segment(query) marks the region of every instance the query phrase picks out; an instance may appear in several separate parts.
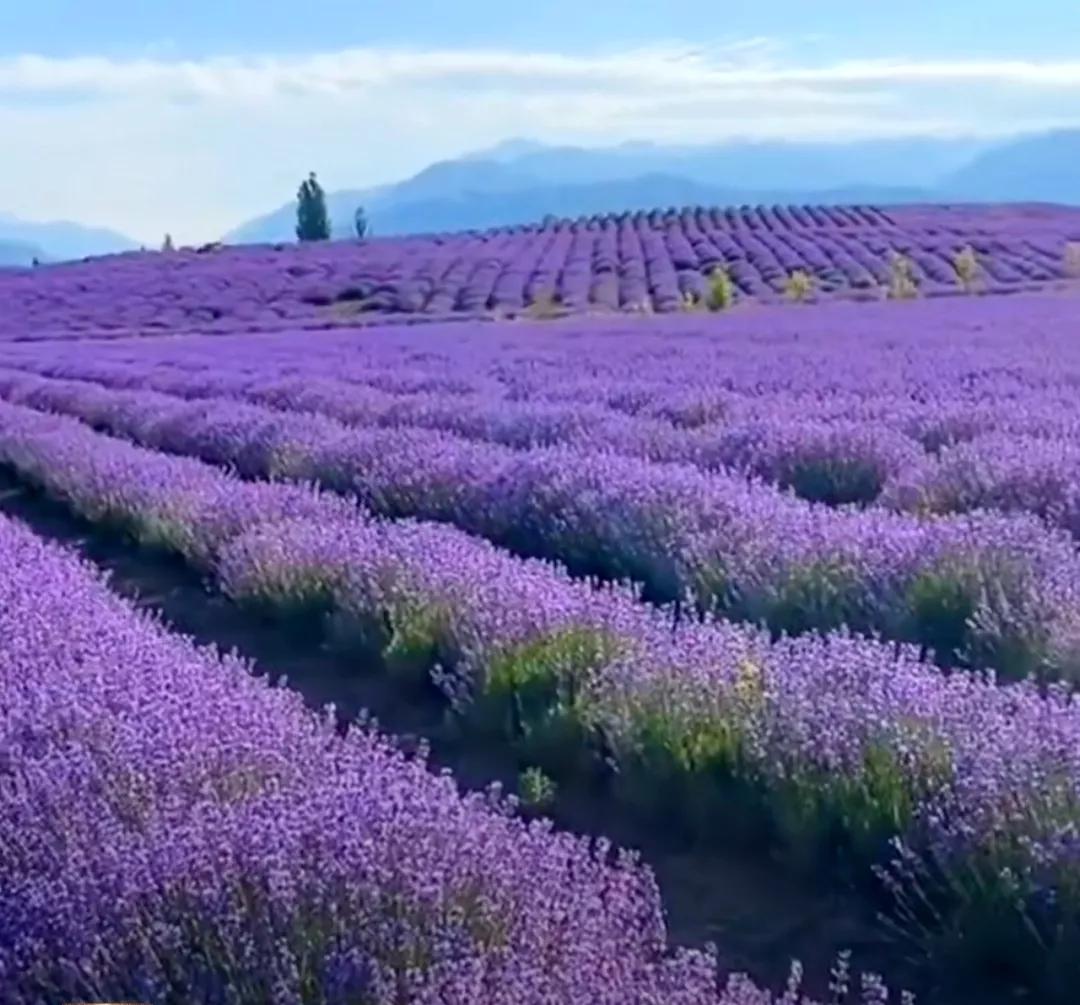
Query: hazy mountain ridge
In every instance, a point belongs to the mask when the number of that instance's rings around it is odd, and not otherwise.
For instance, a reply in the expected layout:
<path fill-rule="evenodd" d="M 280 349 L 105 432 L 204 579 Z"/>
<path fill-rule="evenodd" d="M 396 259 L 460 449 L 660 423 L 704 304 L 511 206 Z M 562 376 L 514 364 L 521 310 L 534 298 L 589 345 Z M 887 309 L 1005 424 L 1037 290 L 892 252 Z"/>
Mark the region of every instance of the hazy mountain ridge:
<path fill-rule="evenodd" d="M 511 139 L 455 160 L 436 163 L 397 185 L 327 193 L 334 238 L 351 237 L 354 208 L 363 204 L 373 232 L 380 236 L 475 229 L 535 221 L 547 215 L 566 216 L 684 204 L 823 203 L 863 202 L 887 204 L 970 201 L 1027 201 L 1080 203 L 1080 129 L 1016 138 L 996 144 L 983 140 L 918 138 L 862 141 L 847 143 L 737 142 L 695 147 L 631 143 L 597 149 L 546 146 L 531 140 Z M 289 202 L 268 215 L 245 224 L 225 236 L 231 243 L 292 240 L 296 208 Z"/>
<path fill-rule="evenodd" d="M 0 239 L 0 267 L 6 268 L 11 267 L 24 267 L 32 265 L 35 258 L 40 262 L 47 261 L 44 252 L 38 246 L 25 242 L 4 239 Z"/>
<path fill-rule="evenodd" d="M 692 204 L 817 203 L 1039 202 L 1080 203 L 1080 130 L 1062 130 L 1000 141 L 919 137 L 830 143 L 734 141 L 707 145 L 664 145 L 641 141 L 594 149 L 550 145 L 515 137 L 452 160 L 441 161 L 396 184 L 327 192 L 333 238 L 351 238 L 355 208 L 363 205 L 373 234 L 380 236 L 479 229 L 537 221 L 550 214 L 562 217 Z M 66 260 L 136 249 L 138 242 L 112 230 L 63 221 L 39 223 L 0 213 L 0 264 L 25 265 L 31 260 Z M 290 199 L 274 210 L 234 228 L 224 239 L 231 243 L 271 243 L 295 240 L 295 202 Z"/>
<path fill-rule="evenodd" d="M 953 173 L 942 186 L 943 192 L 978 201 L 999 201 L 1005 192 L 1014 201 L 1044 201 L 1080 204 L 1080 130 L 1054 132 L 1026 138 L 985 151 L 964 167 Z"/>
<path fill-rule="evenodd" d="M 107 228 L 90 226 L 68 221 L 37 222 L 24 220 L 10 214 L 0 212 L 0 243 L 7 245 L 26 246 L 32 247 L 31 258 L 35 255 L 42 261 L 78 259 L 86 256 L 107 254 L 133 250 L 139 247 L 138 242 L 122 234 Z"/>

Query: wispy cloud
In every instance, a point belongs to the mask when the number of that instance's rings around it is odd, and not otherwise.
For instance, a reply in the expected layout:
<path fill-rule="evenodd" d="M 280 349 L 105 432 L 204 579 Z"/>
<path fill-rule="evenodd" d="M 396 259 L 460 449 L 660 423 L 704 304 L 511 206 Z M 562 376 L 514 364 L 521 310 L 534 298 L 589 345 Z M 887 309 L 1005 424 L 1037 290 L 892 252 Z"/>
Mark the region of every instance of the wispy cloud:
<path fill-rule="evenodd" d="M 65 93 L 235 101 L 239 102 L 297 95 L 320 96 L 415 84 L 452 85 L 478 78 L 492 82 L 521 82 L 539 88 L 555 85 L 651 91 L 698 87 L 712 90 L 756 88 L 817 88 L 823 95 L 834 87 L 969 83 L 1080 89 L 1080 60 L 1052 62 L 1016 60 L 850 60 L 817 67 L 780 62 L 786 48 L 772 39 L 758 38 L 717 48 L 672 45 L 589 56 L 506 50 L 454 50 L 354 49 L 300 56 L 273 56 L 192 60 L 152 58 L 122 60 L 99 57 L 53 58 L 30 54 L 0 58 L 0 93 L 9 97 Z"/>
<path fill-rule="evenodd" d="M 596 144 L 633 139 L 702 142 L 733 136 L 833 137 L 925 133 L 996 134 L 1080 121 L 1080 61 L 880 59 L 815 62 L 805 59 L 799 42 L 754 37 L 716 46 L 673 41 L 642 48 L 584 54 L 504 49 L 353 49 L 304 55 L 182 59 L 161 51 L 126 60 L 102 57 L 53 58 L 29 54 L 0 58 L 0 134 L 16 138 L 0 161 L 0 191 L 21 201 L 0 206 L 32 216 L 66 216 L 107 222 L 151 242 L 170 229 L 181 240 L 212 238 L 240 220 L 288 199 L 297 179 L 315 166 L 330 186 L 358 186 L 393 180 L 436 160 L 522 133 L 553 142 Z"/>

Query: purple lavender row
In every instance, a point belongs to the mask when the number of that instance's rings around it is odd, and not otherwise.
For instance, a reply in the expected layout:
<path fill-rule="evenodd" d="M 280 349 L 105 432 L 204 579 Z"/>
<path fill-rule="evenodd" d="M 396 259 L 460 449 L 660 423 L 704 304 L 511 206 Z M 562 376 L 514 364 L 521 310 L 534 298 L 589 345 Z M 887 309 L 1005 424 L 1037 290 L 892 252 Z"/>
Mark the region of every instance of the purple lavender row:
<path fill-rule="evenodd" d="M 704 275 L 719 264 L 728 266 L 744 294 L 775 300 L 786 270 L 802 269 L 814 273 L 823 294 L 852 294 L 877 281 L 890 250 L 906 251 L 927 294 L 957 289 L 954 254 L 971 243 L 983 260 L 988 291 L 1004 291 L 1043 286 L 1068 275 L 1063 253 L 1068 241 L 1080 239 L 1080 222 L 1065 208 L 1019 228 L 979 219 L 977 210 L 960 227 L 931 226 L 910 212 L 899 226 L 871 208 L 745 208 L 741 210 L 637 213 L 553 223 L 549 228 L 519 228 L 458 235 L 432 235 L 327 244 L 315 248 L 247 247 L 117 255 L 102 261 L 63 264 L 0 278 L 0 338 L 23 337 L 27 331 L 80 332 L 101 336 L 124 331 L 164 332 L 201 327 L 233 331 L 401 312 L 420 317 L 521 310 L 551 294 L 571 310 L 627 308 L 646 302 L 658 311 L 679 311 L 682 292 L 703 287 Z M 800 254 L 785 238 L 806 242 L 810 249 Z M 940 208 L 936 215 L 946 221 L 953 211 Z"/>
<path fill-rule="evenodd" d="M 921 462 L 924 454 L 915 440 L 893 429 L 840 420 L 820 422 L 763 416 L 705 429 L 679 429 L 659 418 L 634 417 L 598 404 L 521 401 L 432 393 L 401 395 L 340 380 L 305 376 L 286 378 L 230 372 L 226 366 L 211 372 L 151 368 L 141 364 L 86 363 L 68 361 L 23 364 L 30 371 L 126 389 L 146 389 L 190 399 L 234 399 L 288 412 L 323 415 L 351 425 L 387 428 L 425 428 L 520 449 L 559 444 L 613 452 L 654 461 L 687 463 L 712 471 L 735 470 L 791 489 L 802 498 L 834 505 L 873 502 L 888 479 Z"/>
<path fill-rule="evenodd" d="M 95 345 L 104 358 L 167 365 L 190 372 L 192 381 L 225 362 L 235 372 L 257 343 L 258 370 L 287 377 L 320 376 L 356 381 L 391 392 L 429 390 L 453 394 L 597 404 L 638 416 L 663 418 L 681 425 L 767 417 L 796 421 L 807 416 L 894 424 L 934 449 L 948 435 L 970 435 L 966 430 L 1050 428 L 1058 409 L 1075 430 L 1077 411 L 1072 385 L 1080 378 L 1075 351 L 1066 338 L 1067 299 L 1030 298 L 989 309 L 981 300 L 961 305 L 908 304 L 899 320 L 895 311 L 829 309 L 803 313 L 796 325 L 788 312 L 764 312 L 751 318 L 671 319 L 649 325 L 575 322 L 573 328 L 547 329 L 541 341 L 532 325 L 503 329 L 496 340 L 490 328 L 464 325 L 383 333 L 377 340 L 357 333 L 318 336 L 316 350 L 306 337 L 212 338 Z M 5 359 L 46 361 L 42 348 L 6 346 Z M 90 366 L 98 358 L 74 346 L 70 358 Z M 934 424 L 955 427 L 939 434 Z"/>
<path fill-rule="evenodd" d="M 296 694 L 266 685 L 242 663 L 168 633 L 112 595 L 96 572 L 7 519 L 0 519 L 0 715 L 4 784 L 0 789 L 0 967 L 5 1001 L 18 1005 L 67 1000 L 321 1003 L 585 1002 L 700 1005 L 768 1005 L 774 998 L 737 979 L 721 994 L 711 958 L 696 952 L 666 957 L 659 895 L 649 872 L 624 856 L 611 863 L 606 847 L 517 820 L 482 796 L 460 796 L 452 781 L 397 753 L 384 737 L 363 729 L 338 738 L 331 723 L 306 711 Z"/>
<path fill-rule="evenodd" d="M 1075 538 L 1080 538 L 1080 449 L 1074 439 L 1040 437 L 1009 432 L 985 435 L 946 448 L 928 465 L 897 473 L 887 486 L 882 503 L 903 510 L 922 513 L 956 513 L 982 509 L 1034 513 L 1051 525 L 1064 529 Z"/>
<path fill-rule="evenodd" d="M 288 358 L 308 371 L 369 360 L 385 371 L 426 366 L 431 372 L 450 371 L 462 380 L 496 366 L 515 383 L 529 376 L 578 380 L 584 373 L 623 380 L 648 376 L 655 383 L 704 383 L 757 392 L 790 389 L 873 391 L 968 393 L 974 379 L 991 394 L 1005 375 L 1062 380 L 1061 363 L 1075 364 L 1073 349 L 1054 331 L 1069 314 L 1067 298 L 1026 298 L 996 305 L 980 299 L 948 304 L 908 304 L 902 314 L 884 305 L 868 305 L 857 311 L 829 304 L 812 312 L 764 311 L 706 319 L 690 317 L 655 319 L 646 326 L 629 321 L 575 319 L 573 325 L 502 327 L 496 340 L 489 324 L 400 328 L 375 341 L 357 333 L 329 334 L 299 339 L 277 336 L 258 339 L 262 350 L 283 361 Z M 250 341 L 250 337 L 186 340 L 161 342 L 150 339 L 96 347 L 110 353 L 134 352 L 179 360 L 200 354 L 208 360 Z M 577 371 L 558 365 L 562 362 L 579 364 Z M 311 352 L 311 338 L 316 338 L 317 352 Z"/>
<path fill-rule="evenodd" d="M 764 384 L 767 393 L 751 395 L 722 388 L 684 387 L 697 371 L 708 372 L 708 352 L 665 356 L 666 380 L 595 379 L 589 382 L 565 380 L 521 388 L 522 370 L 540 352 L 524 338 L 485 353 L 476 341 L 448 354 L 435 337 L 411 336 L 373 349 L 351 337 L 323 341 L 316 359 L 303 359 L 304 348 L 276 340 L 260 341 L 260 364 L 250 375 L 299 369 L 300 376 L 284 378 L 265 396 L 271 405 L 295 395 L 305 408 L 340 411 L 343 418 L 382 412 L 409 418 L 431 400 L 430 389 L 440 398 L 453 395 L 458 407 L 438 407 L 428 421 L 474 435 L 484 433 L 484 401 L 503 416 L 517 411 L 522 422 L 501 419 L 491 437 L 515 443 L 529 442 L 530 416 L 536 416 L 544 439 L 590 439 L 571 418 L 579 407 L 593 421 L 600 439 L 627 453 L 668 459 L 690 453 L 686 459 L 709 468 L 722 461 L 828 502 L 871 499 L 886 479 L 901 487 L 924 476 L 909 438 L 930 451 L 992 431 L 1049 437 L 1074 436 L 1080 425 L 1068 367 L 1068 343 L 1059 345 L 1044 328 L 1053 319 L 1024 317 L 1034 327 L 1018 340 L 1001 339 L 976 357 L 957 331 L 948 351 L 934 349 L 933 366 L 917 367 L 904 378 L 912 383 L 908 394 L 899 387 L 871 395 L 847 389 L 857 379 L 880 385 L 890 371 L 864 365 L 848 379 L 833 366 L 816 371 L 785 354 L 785 366 L 794 371 L 799 392 L 768 385 L 769 367 L 732 370 L 749 356 L 741 348 L 717 361 L 740 388 Z M 49 373 L 85 374 L 110 383 L 133 384 L 152 361 L 161 386 L 187 395 L 227 391 L 236 384 L 240 361 L 230 359 L 224 375 L 206 369 L 207 359 L 243 352 L 250 341 L 204 340 L 158 351 L 149 344 L 126 350 L 127 366 L 76 352 L 60 363 L 20 353 L 18 362 Z M 1044 488 L 1045 476 L 1033 470 L 1020 505 L 1061 524 L 1060 490 Z M 328 372 L 363 381 L 340 410 L 334 401 L 337 390 L 306 374 Z M 693 425 L 720 419 L 720 429 L 699 428 L 693 438 L 701 450 L 685 450 L 686 434 L 672 434 L 665 424 Z M 556 339 L 542 349 L 546 373 L 565 374 Z M 833 338 L 815 350 L 824 364 L 844 354 L 845 342 Z M 440 370 L 409 367 L 411 355 L 437 357 Z M 650 427 L 648 436 L 620 422 L 615 414 L 631 414 Z M 475 367 L 496 369 L 509 383 L 475 378 Z M 1000 492 L 984 494 L 988 503 L 1009 509 L 1018 506 Z M 649 340 L 635 338 L 629 358 L 648 351 Z M 962 502 L 930 504 L 926 508 L 970 509 Z M 515 391 L 513 403 L 502 404 L 499 389 Z M 398 399 L 402 392 L 420 393 L 411 403 Z M 827 391 L 813 391 L 827 373 Z M 362 362 L 374 355 L 384 370 Z M 971 374 L 989 376 L 973 386 Z M 918 340 L 906 336 L 916 350 L 923 351 Z M 888 356 L 878 349 L 862 356 Z M 395 396 L 381 399 L 374 388 Z M 362 407 L 374 395 L 373 409 Z"/>
<path fill-rule="evenodd" d="M 350 356 L 325 347 L 316 361 L 289 350 L 279 356 L 260 343 L 260 362 L 250 364 L 250 342 L 158 357 L 149 347 L 111 363 L 99 349 L 91 353 L 11 355 L 11 365 L 43 375 L 95 381 L 109 387 L 153 389 L 190 398 L 239 396 L 260 404 L 326 414 L 346 422 L 432 425 L 463 435 L 517 446 L 586 438 L 583 425 L 595 430 L 595 440 L 628 453 L 713 466 L 724 462 L 778 481 L 768 449 L 760 467 L 738 442 L 760 428 L 759 440 L 769 440 L 772 427 L 788 451 L 793 445 L 784 430 L 804 423 L 808 429 L 840 436 L 880 437 L 884 442 L 866 458 L 872 466 L 882 461 L 890 472 L 898 461 L 914 461 L 913 446 L 932 452 L 946 445 L 996 431 L 1047 437 L 1072 436 L 1080 429 L 1080 410 L 1071 391 L 998 380 L 994 385 L 965 396 L 953 384 L 917 399 L 899 389 L 871 392 L 832 388 L 817 391 L 811 374 L 794 390 L 778 388 L 749 393 L 724 386 L 693 385 L 694 372 L 710 368 L 706 360 L 685 371 L 671 364 L 663 379 L 566 378 L 571 361 L 552 360 L 550 383 L 521 384 L 510 377 L 507 384 L 435 370 L 407 369 L 387 361 L 381 366 L 350 364 Z M 750 374 L 747 381 L 761 384 L 761 375 Z"/>
<path fill-rule="evenodd" d="M 349 635 L 374 650 L 391 673 L 432 675 L 468 723 L 495 729 L 566 771 L 583 763 L 585 735 L 596 731 L 618 764 L 621 796 L 671 820 L 682 819 L 701 836 L 728 841 L 736 823 L 752 840 L 775 842 L 806 855 L 839 854 L 864 868 L 875 863 L 889 869 L 902 918 L 920 892 L 910 885 L 915 866 L 947 871 L 954 892 L 933 905 L 947 924 L 961 925 L 974 943 L 995 934 L 983 926 L 986 892 L 1025 909 L 1055 895 L 1060 916 L 1038 918 L 1035 926 L 1078 917 L 1070 842 L 1080 790 L 1080 707 L 1061 692 L 1044 697 L 1027 684 L 1002 687 L 974 674 L 941 675 L 908 652 L 841 635 L 769 642 L 762 635 L 721 623 L 671 623 L 667 614 L 639 603 L 622 588 L 593 589 L 550 564 L 518 561 L 451 528 L 407 523 L 372 524 L 342 516 L 336 500 L 306 494 L 303 515 L 282 519 L 296 490 L 278 485 L 250 486 L 190 459 L 166 457 L 96 434 L 75 421 L 0 405 L 0 458 L 91 519 L 118 521 L 148 543 L 164 542 L 210 572 L 234 599 L 268 603 L 285 612 L 324 602 L 360 628 Z M 889 839 L 897 837 L 906 852 L 890 867 Z M 246 524 L 217 514 L 238 514 L 247 507 Z"/>
<path fill-rule="evenodd" d="M 147 391 L 112 391 L 90 383 L 51 381 L 19 373 L 0 382 L 0 395 L 13 402 L 73 415 L 146 446 L 235 467 L 248 476 L 316 483 L 357 498 L 375 514 L 448 522 L 524 555 L 561 561 L 575 574 L 643 583 L 646 599 L 661 603 L 687 599 L 696 607 L 792 634 L 843 627 L 920 644 L 946 664 L 994 668 L 1006 676 L 1077 677 L 1080 673 L 1077 608 L 1080 572 L 1071 539 L 1044 527 L 1037 519 L 983 514 L 926 520 L 877 509 L 849 513 L 811 505 L 744 478 L 709 475 L 689 466 L 652 464 L 638 459 L 558 447 L 518 451 L 429 431 L 361 429 L 318 416 L 293 415 L 230 401 L 192 402 Z"/>

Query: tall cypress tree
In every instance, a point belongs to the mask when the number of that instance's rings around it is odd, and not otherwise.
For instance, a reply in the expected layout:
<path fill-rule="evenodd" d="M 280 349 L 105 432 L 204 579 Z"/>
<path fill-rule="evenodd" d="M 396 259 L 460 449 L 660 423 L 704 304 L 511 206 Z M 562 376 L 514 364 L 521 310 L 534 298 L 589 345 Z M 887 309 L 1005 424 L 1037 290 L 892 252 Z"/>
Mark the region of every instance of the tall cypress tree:
<path fill-rule="evenodd" d="M 363 240 L 368 234 L 368 225 L 365 212 L 362 207 L 358 207 L 354 214 L 354 226 L 357 238 Z"/>
<path fill-rule="evenodd" d="M 325 200 L 325 193 L 317 181 L 315 173 L 311 172 L 307 180 L 301 183 L 297 196 L 297 221 L 296 232 L 298 240 L 303 241 L 327 240 L 330 236 L 330 227 Z"/>

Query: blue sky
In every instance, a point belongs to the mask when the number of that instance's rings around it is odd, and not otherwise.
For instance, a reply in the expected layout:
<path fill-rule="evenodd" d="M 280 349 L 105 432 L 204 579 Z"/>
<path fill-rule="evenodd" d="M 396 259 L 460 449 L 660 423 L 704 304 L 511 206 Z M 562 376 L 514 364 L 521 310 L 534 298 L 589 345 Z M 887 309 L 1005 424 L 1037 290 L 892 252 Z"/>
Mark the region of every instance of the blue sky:
<path fill-rule="evenodd" d="M 430 163 L 516 135 L 591 146 L 637 138 L 698 143 L 732 136 L 839 137 L 888 133 L 993 134 L 1080 123 L 1080 3 L 1075 0 L 907 0 L 772 0 L 725 4 L 710 0 L 537 0 L 531 4 L 488 0 L 306 0 L 302 4 L 267 0 L 0 0 L 0 135 L 18 138 L 0 159 L 0 208 L 31 218 L 67 217 L 117 227 L 149 243 L 169 229 L 181 240 L 204 240 L 289 198 L 298 178 L 313 166 L 330 187 L 355 187 L 395 180 Z"/>
<path fill-rule="evenodd" d="M 821 52 L 850 56 L 913 55 L 947 57 L 973 55 L 1069 57 L 1080 37 L 1080 5 L 1073 0 L 906 0 L 905 4 L 876 0 L 779 0 L 719 3 L 715 0 L 542 0 L 532 3 L 483 0 L 311 0 L 301 3 L 272 0 L 6 0 L 0 20 L 0 54 L 35 52 L 64 56 L 88 54 L 133 55 L 151 51 L 197 56 L 270 52 L 293 53 L 372 45 L 411 45 L 429 47 L 501 46 L 572 51 L 674 38 L 683 40 L 821 35 Z"/>

